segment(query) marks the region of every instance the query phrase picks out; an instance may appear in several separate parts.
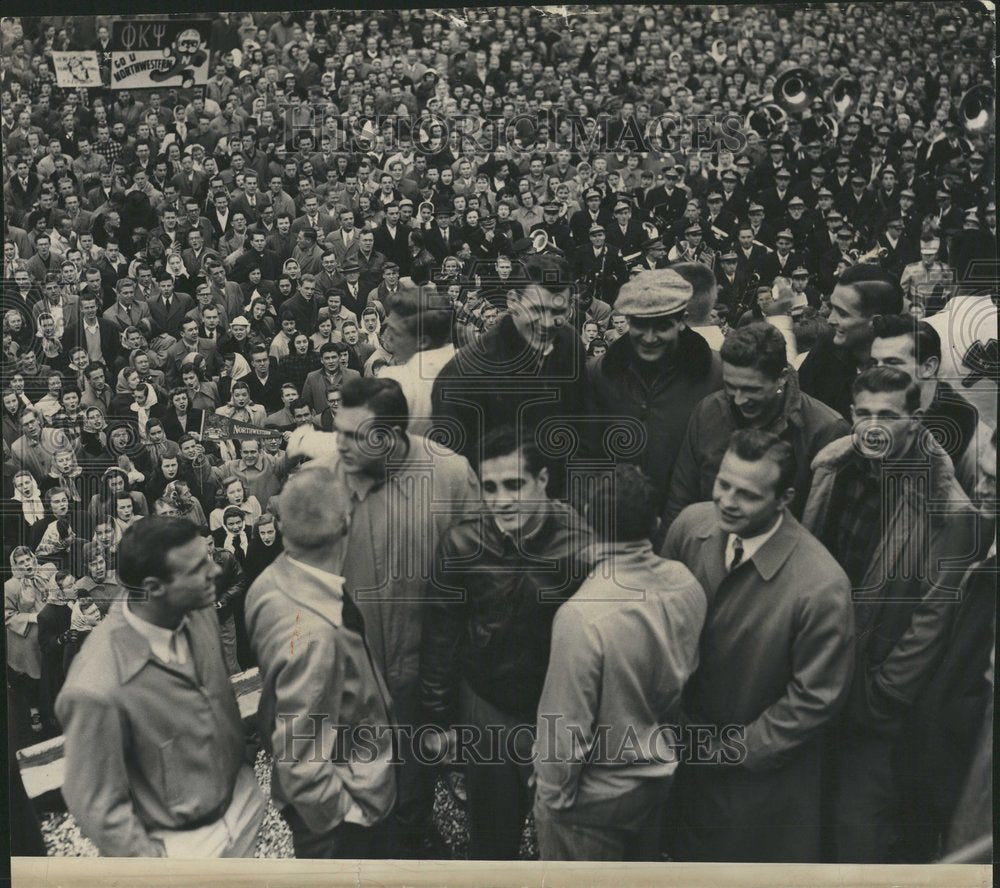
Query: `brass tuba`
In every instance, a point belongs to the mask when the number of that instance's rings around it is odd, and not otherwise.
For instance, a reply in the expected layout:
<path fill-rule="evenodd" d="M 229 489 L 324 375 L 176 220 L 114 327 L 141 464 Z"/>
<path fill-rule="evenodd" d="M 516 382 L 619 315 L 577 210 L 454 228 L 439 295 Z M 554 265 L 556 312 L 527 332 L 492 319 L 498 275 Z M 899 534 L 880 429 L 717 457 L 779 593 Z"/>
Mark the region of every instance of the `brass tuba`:
<path fill-rule="evenodd" d="M 992 130 L 995 117 L 995 91 L 986 84 L 978 84 L 968 89 L 961 98 L 959 105 L 959 114 L 960 120 L 967 134 L 974 136 L 982 135 Z"/>
<path fill-rule="evenodd" d="M 795 114 L 800 113 L 808 108 L 817 93 L 814 76 L 807 69 L 800 67 L 794 67 L 780 74 L 775 82 L 773 90 L 774 101 L 788 114 Z"/>

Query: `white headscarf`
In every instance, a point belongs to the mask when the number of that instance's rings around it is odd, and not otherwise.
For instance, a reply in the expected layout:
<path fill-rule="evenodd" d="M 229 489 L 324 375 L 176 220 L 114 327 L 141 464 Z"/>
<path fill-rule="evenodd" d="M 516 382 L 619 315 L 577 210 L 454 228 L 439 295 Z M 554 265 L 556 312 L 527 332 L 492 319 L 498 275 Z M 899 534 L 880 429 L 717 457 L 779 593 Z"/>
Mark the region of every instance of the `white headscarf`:
<path fill-rule="evenodd" d="M 31 472 L 23 471 L 17 473 L 14 478 L 15 488 L 13 496 L 14 500 L 21 503 L 23 519 L 30 526 L 43 519 L 45 514 L 40 492 L 37 482 Z M 22 476 L 29 478 L 31 482 L 31 489 L 25 497 L 16 486 L 17 479 Z"/>
<path fill-rule="evenodd" d="M 146 405 L 140 405 L 136 399 L 129 408 L 137 414 L 138 428 L 140 440 L 145 444 L 147 440 L 146 424 L 150 417 L 150 411 L 157 403 L 157 395 L 154 387 L 147 383 L 141 383 L 136 389 L 145 388 L 146 396 Z"/>

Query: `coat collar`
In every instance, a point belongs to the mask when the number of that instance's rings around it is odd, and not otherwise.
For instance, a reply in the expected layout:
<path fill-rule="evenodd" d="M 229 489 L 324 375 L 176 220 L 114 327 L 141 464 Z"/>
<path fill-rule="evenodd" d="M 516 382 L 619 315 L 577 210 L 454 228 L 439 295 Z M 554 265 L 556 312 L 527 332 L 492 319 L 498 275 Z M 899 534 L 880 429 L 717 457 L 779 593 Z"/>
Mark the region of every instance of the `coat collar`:
<path fill-rule="evenodd" d="M 112 624 L 109 628 L 114 640 L 112 645 L 122 683 L 127 683 L 138 674 L 153 657 L 149 642 L 127 622 L 122 612 L 118 610 L 112 610 L 105 619 Z M 190 648 L 192 658 L 196 658 L 195 645 L 191 643 Z M 163 668 L 173 668 L 168 665 Z"/>
<path fill-rule="evenodd" d="M 947 502 L 954 498 L 952 489 L 955 478 L 953 466 L 950 458 L 927 428 L 921 427 L 910 454 L 920 463 L 927 462 L 930 473 L 930 490 L 924 495 L 929 499 L 933 499 L 939 502 Z M 814 459 L 812 465 L 813 471 L 823 470 L 836 472 L 848 462 L 857 456 L 852 435 L 847 435 L 833 441 L 821 450 Z"/>
<path fill-rule="evenodd" d="M 693 379 L 700 379 L 710 371 L 712 364 L 712 354 L 710 346 L 704 338 L 686 326 L 680 333 L 672 366 L 680 372 Z M 609 348 L 607 353 L 601 360 L 601 369 L 606 373 L 622 372 L 637 360 L 630 338 L 627 334 L 615 340 Z"/>
<path fill-rule="evenodd" d="M 758 573 L 764 581 L 772 581 L 798 544 L 800 524 L 786 509 L 780 526 L 775 532 L 747 561 L 755 566 Z M 712 519 L 706 522 L 696 534 L 703 541 L 702 556 L 705 560 L 706 572 L 711 587 L 715 590 L 727 574 L 725 563 L 725 549 L 728 539 L 728 533 L 722 530 L 713 514 Z"/>
<path fill-rule="evenodd" d="M 281 590 L 291 601 L 314 612 L 324 620 L 336 626 L 342 625 L 341 610 L 344 596 L 346 592 L 342 577 L 340 586 L 324 585 L 316 575 L 293 562 L 287 552 L 282 552 L 275 558 L 272 568 L 291 575 L 295 578 L 292 582 L 282 583 Z"/>

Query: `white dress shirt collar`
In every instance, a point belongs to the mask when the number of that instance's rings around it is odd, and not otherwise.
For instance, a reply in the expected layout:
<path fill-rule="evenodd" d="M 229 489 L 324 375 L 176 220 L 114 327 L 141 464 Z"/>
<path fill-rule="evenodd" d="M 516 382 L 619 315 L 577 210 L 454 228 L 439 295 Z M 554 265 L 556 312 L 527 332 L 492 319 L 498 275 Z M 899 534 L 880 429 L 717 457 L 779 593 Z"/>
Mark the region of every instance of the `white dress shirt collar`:
<path fill-rule="evenodd" d="M 768 531 L 748 538 L 741 537 L 744 552 L 742 562 L 749 561 L 752 557 L 777 531 L 782 525 L 785 516 L 783 511 L 776 522 Z M 736 534 L 730 533 L 727 540 L 725 555 L 725 563 L 728 567 L 732 562 L 734 555 Z"/>

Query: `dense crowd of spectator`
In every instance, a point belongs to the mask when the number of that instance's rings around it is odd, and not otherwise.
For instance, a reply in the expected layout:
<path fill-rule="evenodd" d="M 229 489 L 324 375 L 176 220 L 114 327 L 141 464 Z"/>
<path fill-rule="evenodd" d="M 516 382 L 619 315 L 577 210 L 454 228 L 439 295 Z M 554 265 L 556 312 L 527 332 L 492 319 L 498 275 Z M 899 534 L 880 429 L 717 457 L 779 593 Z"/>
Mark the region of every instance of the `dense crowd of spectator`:
<path fill-rule="evenodd" d="M 138 542 L 208 549 L 224 677 L 259 665 L 264 679 L 261 718 L 311 704 L 276 677 L 297 606 L 320 607 L 302 563 L 346 580 L 336 644 L 309 649 L 314 674 L 336 661 L 351 702 L 340 715 L 434 727 L 438 745 L 419 747 L 402 765 L 336 778 L 287 766 L 272 738 L 273 782 L 301 856 L 419 855 L 435 845 L 422 749 L 454 747 L 457 726 L 527 728 L 536 741 L 536 767 L 512 763 L 523 750 L 504 746 L 501 764 L 471 764 L 451 789 L 468 805 L 472 855 L 510 860 L 532 807 L 543 859 L 927 861 L 979 834 L 955 818 L 992 699 L 997 352 L 994 128 L 973 120 L 968 90 L 993 83 L 994 24 L 985 6 L 934 3 L 222 13 L 213 17 L 207 84 L 135 91 L 109 89 L 112 23 L 98 16 L 5 19 L 0 23 L 0 118 L 3 144 L 3 527 L 8 681 L 21 746 L 65 732 L 69 808 L 105 854 L 169 854 L 158 831 L 199 828 L 253 789 L 242 784 L 236 759 L 222 789 L 187 762 L 186 778 L 166 794 L 213 797 L 187 810 L 145 783 L 123 822 L 121 790 L 149 763 L 122 759 L 124 725 L 138 705 L 117 683 L 122 661 L 92 642 L 137 621 Z M 715 766 L 655 762 L 645 739 L 659 725 L 739 727 L 705 746 Z M 96 50 L 106 88 L 61 89 L 50 54 Z M 632 756 L 586 764 L 564 726 L 599 726 Z M 800 107 L 779 78 L 796 67 L 808 89 Z"/>

